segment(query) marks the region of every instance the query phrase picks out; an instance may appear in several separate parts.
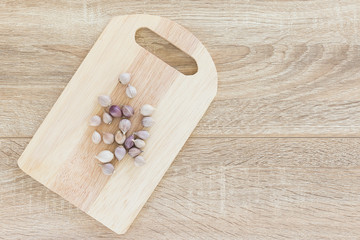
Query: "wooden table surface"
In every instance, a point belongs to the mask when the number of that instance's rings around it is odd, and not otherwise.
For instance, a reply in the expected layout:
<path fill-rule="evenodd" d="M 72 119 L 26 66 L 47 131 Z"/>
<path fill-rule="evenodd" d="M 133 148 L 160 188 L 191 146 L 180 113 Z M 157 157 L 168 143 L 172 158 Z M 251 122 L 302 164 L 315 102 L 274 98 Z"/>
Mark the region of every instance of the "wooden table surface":
<path fill-rule="evenodd" d="M 9 239 L 272 239 L 353 239 L 360 237 L 360 6 L 358 0 L 258 1 L 160 1 L 74 1 L 2 0 L 0 6 L 0 238 Z M 168 17 L 192 31 L 207 47 L 217 66 L 219 81 L 218 95 L 205 115 L 126 235 L 118 236 L 22 172 L 17 166 L 16 161 L 64 88 L 112 16 L 143 13 Z M 167 44 L 155 44 L 154 51 L 164 55 Z"/>

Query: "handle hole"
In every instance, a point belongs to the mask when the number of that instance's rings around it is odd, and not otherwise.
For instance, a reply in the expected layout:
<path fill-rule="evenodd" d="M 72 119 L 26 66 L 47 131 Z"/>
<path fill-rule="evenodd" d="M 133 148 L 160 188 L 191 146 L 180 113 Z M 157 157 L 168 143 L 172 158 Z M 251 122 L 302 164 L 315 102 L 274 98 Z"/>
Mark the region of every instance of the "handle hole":
<path fill-rule="evenodd" d="M 185 75 L 191 75 L 195 74 L 198 70 L 198 68 L 195 60 L 190 56 L 169 42 L 151 30 L 147 28 L 141 28 L 136 31 L 135 37 L 135 41 L 142 47 L 151 53 L 156 56 L 175 69 Z"/>

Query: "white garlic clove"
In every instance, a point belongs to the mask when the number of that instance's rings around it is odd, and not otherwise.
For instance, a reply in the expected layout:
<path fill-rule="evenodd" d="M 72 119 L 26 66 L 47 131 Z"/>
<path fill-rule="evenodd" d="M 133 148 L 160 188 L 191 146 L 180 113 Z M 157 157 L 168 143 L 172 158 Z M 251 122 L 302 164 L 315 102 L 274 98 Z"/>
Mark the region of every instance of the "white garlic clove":
<path fill-rule="evenodd" d="M 148 116 L 152 115 L 152 114 L 155 109 L 155 108 L 148 104 L 146 104 L 142 106 L 140 110 L 140 113 L 144 116 Z"/>
<path fill-rule="evenodd" d="M 98 100 L 99 104 L 103 107 L 109 107 L 111 104 L 111 100 L 110 96 L 104 95 L 102 95 L 98 97 Z"/>
<path fill-rule="evenodd" d="M 129 84 L 126 89 L 126 95 L 130 98 L 134 98 L 136 96 L 137 92 L 136 88 L 133 86 Z"/>
<path fill-rule="evenodd" d="M 112 117 L 109 113 L 105 112 L 103 114 L 103 122 L 106 124 L 111 124 L 113 119 L 112 118 Z"/>
<path fill-rule="evenodd" d="M 119 144 L 121 145 L 122 143 L 123 145 L 126 139 L 126 135 L 121 132 L 122 131 L 117 131 L 115 135 L 115 141 Z"/>
<path fill-rule="evenodd" d="M 142 125 L 145 127 L 150 127 L 155 123 L 152 117 L 144 117 L 142 120 Z"/>
<path fill-rule="evenodd" d="M 133 147 L 134 148 L 130 148 L 128 152 L 129 155 L 134 158 L 142 153 L 142 151 L 140 149 Z"/>
<path fill-rule="evenodd" d="M 117 161 L 121 161 L 124 157 L 126 154 L 126 149 L 122 146 L 120 146 L 116 148 L 115 151 L 115 157 L 119 160 Z"/>
<path fill-rule="evenodd" d="M 144 130 L 142 130 L 134 133 L 135 135 L 143 140 L 144 140 L 148 139 L 150 135 L 148 131 Z"/>
<path fill-rule="evenodd" d="M 90 126 L 99 126 L 101 124 L 101 120 L 100 116 L 96 115 L 94 116 L 90 119 Z"/>
<path fill-rule="evenodd" d="M 131 127 L 131 123 L 130 120 L 126 119 L 122 119 L 119 124 L 119 129 L 124 133 L 122 134 L 126 134 L 127 130 L 128 132 Z"/>
<path fill-rule="evenodd" d="M 130 73 L 124 73 L 120 74 L 120 75 L 118 79 L 121 84 L 125 85 L 129 83 L 130 81 Z"/>
<path fill-rule="evenodd" d="M 112 161 L 114 157 L 114 155 L 111 151 L 107 150 L 103 150 L 105 151 L 101 151 L 97 156 L 95 156 L 99 161 L 103 163 L 107 163 Z"/>
<path fill-rule="evenodd" d="M 114 171 L 114 167 L 113 164 L 109 163 L 107 163 L 102 165 L 101 164 L 102 172 L 106 175 L 112 175 Z"/>
<path fill-rule="evenodd" d="M 139 139 L 136 139 L 135 138 L 134 143 L 136 147 L 141 149 L 141 148 L 145 147 L 145 142 L 143 140 Z"/>
<path fill-rule="evenodd" d="M 112 144 L 114 141 L 114 135 L 111 133 L 103 133 L 103 142 L 106 144 Z"/>
<path fill-rule="evenodd" d="M 94 132 L 92 135 L 92 139 L 93 143 L 98 144 L 101 142 L 101 136 L 99 132 L 95 131 Z"/>
<path fill-rule="evenodd" d="M 145 157 L 139 156 L 137 156 L 134 160 L 134 165 L 138 167 L 143 166 L 146 162 L 144 158 Z"/>

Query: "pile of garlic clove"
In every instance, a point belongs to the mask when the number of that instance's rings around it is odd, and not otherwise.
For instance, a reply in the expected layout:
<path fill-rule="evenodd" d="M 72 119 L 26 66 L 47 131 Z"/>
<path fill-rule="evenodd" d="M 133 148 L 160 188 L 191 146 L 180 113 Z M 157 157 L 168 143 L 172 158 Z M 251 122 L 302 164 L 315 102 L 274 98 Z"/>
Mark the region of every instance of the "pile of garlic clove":
<path fill-rule="evenodd" d="M 100 95 L 98 99 L 99 104 L 103 107 L 104 111 L 101 118 L 98 114 L 94 116 L 90 119 L 90 126 L 98 127 L 103 122 L 108 125 L 112 124 L 114 118 L 121 118 L 119 125 L 119 130 L 117 130 L 115 134 L 109 132 L 105 132 L 101 135 L 98 131 L 94 131 L 91 137 L 93 144 L 100 144 L 102 140 L 104 144 L 110 145 L 115 143 L 117 146 L 113 152 L 106 150 L 101 151 L 95 158 L 99 160 L 102 171 L 105 175 L 111 175 L 115 170 L 115 166 L 111 163 L 115 158 L 120 162 L 125 156 L 127 154 L 134 159 L 134 165 L 138 167 L 143 165 L 146 163 L 145 158 L 141 155 L 146 145 L 145 139 L 146 141 L 150 136 L 149 132 L 145 129 L 140 130 L 132 133 L 129 132 L 132 126 L 130 119 L 135 113 L 135 111 L 133 107 L 129 105 L 125 105 L 121 106 L 113 104 L 113 103 L 109 95 Z M 156 108 L 148 104 L 144 104 L 140 109 L 140 113 L 143 117 L 141 123 L 144 128 L 149 128 L 155 123 L 151 116 Z M 135 87 L 129 84 L 132 76 L 128 73 L 121 73 L 118 79 L 121 84 L 126 86 L 125 94 L 132 99 L 137 95 L 137 91 Z"/>

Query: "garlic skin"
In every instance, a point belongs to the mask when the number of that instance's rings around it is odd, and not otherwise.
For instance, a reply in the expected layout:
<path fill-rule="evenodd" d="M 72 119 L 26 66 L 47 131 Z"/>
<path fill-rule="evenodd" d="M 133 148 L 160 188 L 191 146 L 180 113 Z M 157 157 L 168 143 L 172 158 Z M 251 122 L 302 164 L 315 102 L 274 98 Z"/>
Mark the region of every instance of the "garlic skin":
<path fill-rule="evenodd" d="M 154 122 L 155 123 L 152 117 L 144 117 L 142 120 L 142 125 L 145 127 L 149 127 L 153 126 Z"/>
<path fill-rule="evenodd" d="M 114 171 L 115 168 L 114 167 L 111 163 L 107 163 L 102 165 L 101 164 L 102 172 L 106 175 L 112 175 Z"/>
<path fill-rule="evenodd" d="M 112 144 L 114 141 L 114 135 L 111 133 L 103 133 L 103 142 L 106 144 Z"/>
<path fill-rule="evenodd" d="M 139 139 L 135 139 L 134 142 L 134 143 L 137 148 L 141 148 L 140 149 L 145 147 L 145 142 L 143 140 Z"/>
<path fill-rule="evenodd" d="M 151 116 L 153 112 L 155 109 L 155 108 L 148 104 L 146 104 L 142 106 L 140 110 L 140 113 L 144 116 Z"/>
<path fill-rule="evenodd" d="M 106 112 L 103 113 L 103 118 L 102 118 L 104 123 L 107 124 L 111 124 L 113 119 L 112 118 L 110 114 Z"/>
<path fill-rule="evenodd" d="M 101 120 L 100 116 L 96 115 L 94 116 L 90 119 L 90 126 L 99 126 L 101 124 Z"/>
<path fill-rule="evenodd" d="M 110 106 L 112 101 L 111 100 L 110 96 L 104 95 L 102 95 L 98 97 L 98 100 L 99 104 L 103 107 L 108 107 Z"/>
<path fill-rule="evenodd" d="M 94 157 L 97 158 L 100 162 L 104 163 L 107 163 L 112 161 L 114 157 L 114 155 L 111 151 L 107 150 L 103 150 L 105 151 L 101 151 L 97 156 Z"/>
<path fill-rule="evenodd" d="M 123 73 L 121 74 L 120 74 L 118 79 L 121 84 L 126 85 L 130 82 L 131 75 L 129 74 L 131 73 Z"/>
<path fill-rule="evenodd" d="M 131 106 L 127 105 L 124 105 L 122 108 L 122 112 L 123 116 L 129 118 L 133 116 L 134 114 L 134 110 Z"/>
<path fill-rule="evenodd" d="M 101 141 L 101 136 L 99 132 L 95 131 L 94 132 L 92 135 L 92 142 L 96 144 L 99 144 Z"/>
<path fill-rule="evenodd" d="M 134 135 L 130 135 L 125 141 L 124 143 L 124 147 L 127 149 L 129 149 L 133 147 L 134 145 L 134 141 L 133 143 L 134 137 Z"/>
<path fill-rule="evenodd" d="M 116 148 L 115 151 L 115 156 L 119 162 L 120 161 L 124 158 L 124 157 L 126 154 L 126 149 L 122 146 L 120 146 Z"/>
<path fill-rule="evenodd" d="M 142 131 L 135 132 L 134 134 L 141 139 L 144 140 L 148 139 L 150 135 L 148 131 L 144 130 L 140 130 Z"/>
<path fill-rule="evenodd" d="M 145 157 L 139 156 L 137 156 L 134 160 L 134 165 L 138 167 L 143 166 L 146 162 L 144 158 Z"/>
<path fill-rule="evenodd" d="M 126 132 L 128 132 L 131 127 L 131 123 L 130 120 L 126 119 L 122 119 L 119 124 L 119 129 L 124 133 L 122 134 L 126 134 Z"/>
<path fill-rule="evenodd" d="M 120 107 L 116 105 L 112 105 L 109 109 L 109 114 L 110 112 L 111 116 L 117 118 L 117 117 L 121 117 L 122 115 L 122 111 Z"/>
<path fill-rule="evenodd" d="M 126 139 L 126 135 L 121 132 L 122 131 L 117 131 L 115 135 L 115 140 L 118 144 L 122 145 L 125 141 Z"/>
<path fill-rule="evenodd" d="M 140 149 L 133 147 L 129 149 L 128 154 L 132 157 L 134 158 L 142 153 L 142 151 Z"/>
<path fill-rule="evenodd" d="M 126 89 L 126 95 L 130 98 L 134 98 L 136 96 L 137 92 L 136 88 L 133 86 L 129 84 Z"/>

